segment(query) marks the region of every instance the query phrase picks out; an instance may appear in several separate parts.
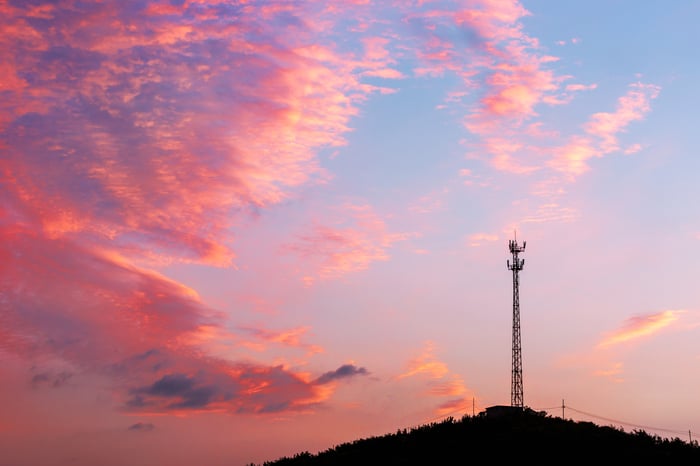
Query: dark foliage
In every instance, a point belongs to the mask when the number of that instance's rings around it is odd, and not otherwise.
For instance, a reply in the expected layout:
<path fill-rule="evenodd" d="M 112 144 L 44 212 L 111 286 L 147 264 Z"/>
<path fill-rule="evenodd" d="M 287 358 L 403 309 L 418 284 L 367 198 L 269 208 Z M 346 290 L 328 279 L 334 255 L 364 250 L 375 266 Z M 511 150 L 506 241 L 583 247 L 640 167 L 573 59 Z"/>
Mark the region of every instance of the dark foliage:
<path fill-rule="evenodd" d="M 506 461 L 540 464 L 608 464 L 612 462 L 650 464 L 700 464 L 700 448 L 697 442 L 688 443 L 677 438 L 668 439 L 639 430 L 627 432 L 619 428 L 561 419 L 527 409 L 499 415 L 466 416 L 459 420 L 452 418 L 378 437 L 372 437 L 338 445 L 316 454 L 305 452 L 263 463 L 263 466 L 312 465 L 356 465 L 360 464 L 413 465 L 473 464 L 477 463 L 502 464 Z"/>

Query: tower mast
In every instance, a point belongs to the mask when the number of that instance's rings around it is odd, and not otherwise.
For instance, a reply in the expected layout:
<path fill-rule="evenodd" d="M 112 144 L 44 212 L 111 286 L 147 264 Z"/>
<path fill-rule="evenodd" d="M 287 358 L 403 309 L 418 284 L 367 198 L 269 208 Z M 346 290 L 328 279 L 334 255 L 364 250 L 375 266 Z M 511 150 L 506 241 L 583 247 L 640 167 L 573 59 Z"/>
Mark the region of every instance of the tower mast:
<path fill-rule="evenodd" d="M 509 250 L 512 255 L 512 262 L 507 260 L 507 268 L 512 271 L 513 281 L 513 305 L 512 350 L 512 369 L 511 392 L 511 406 L 520 408 L 524 407 L 521 343 L 520 314 L 519 293 L 519 272 L 524 268 L 524 259 L 519 259 L 519 254 L 524 252 L 526 244 L 524 241 L 521 247 L 517 242 L 517 237 L 514 233 L 514 240 L 509 240 Z"/>

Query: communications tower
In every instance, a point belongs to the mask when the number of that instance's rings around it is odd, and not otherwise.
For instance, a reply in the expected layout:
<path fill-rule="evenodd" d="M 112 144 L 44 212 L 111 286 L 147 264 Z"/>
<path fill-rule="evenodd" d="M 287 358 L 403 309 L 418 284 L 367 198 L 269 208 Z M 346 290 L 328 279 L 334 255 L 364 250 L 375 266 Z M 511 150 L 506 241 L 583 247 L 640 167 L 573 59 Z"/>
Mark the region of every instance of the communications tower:
<path fill-rule="evenodd" d="M 507 260 L 507 268 L 512 271 L 513 281 L 513 305 L 512 350 L 512 370 L 511 393 L 511 407 L 524 408 L 523 393 L 523 383 L 522 366 L 521 343 L 520 315 L 519 292 L 519 272 L 524 268 L 524 259 L 519 259 L 519 254 L 524 252 L 526 244 L 524 241 L 521 247 L 517 242 L 517 236 L 514 235 L 515 240 L 509 240 L 509 250 L 512 255 L 512 262 Z"/>

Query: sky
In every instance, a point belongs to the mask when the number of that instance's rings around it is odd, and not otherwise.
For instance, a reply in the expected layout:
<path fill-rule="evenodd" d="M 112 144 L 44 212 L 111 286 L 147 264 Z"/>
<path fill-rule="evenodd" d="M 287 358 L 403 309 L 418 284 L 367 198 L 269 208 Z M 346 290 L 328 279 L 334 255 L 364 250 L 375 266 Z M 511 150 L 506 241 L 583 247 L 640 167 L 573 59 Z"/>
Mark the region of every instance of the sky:
<path fill-rule="evenodd" d="M 197 0 L 0 0 L 0 437 L 1 465 L 241 465 L 305 451 L 317 452 L 338 444 L 511 403 L 512 274 L 507 270 L 508 240 L 527 241 L 520 287 L 524 405 L 565 417 L 682 438 L 700 437 L 700 303 L 696 278 L 700 272 L 700 164 L 697 149 L 700 66 L 697 56 L 699 3 L 694 1 L 341 0 L 316 1 Z"/>

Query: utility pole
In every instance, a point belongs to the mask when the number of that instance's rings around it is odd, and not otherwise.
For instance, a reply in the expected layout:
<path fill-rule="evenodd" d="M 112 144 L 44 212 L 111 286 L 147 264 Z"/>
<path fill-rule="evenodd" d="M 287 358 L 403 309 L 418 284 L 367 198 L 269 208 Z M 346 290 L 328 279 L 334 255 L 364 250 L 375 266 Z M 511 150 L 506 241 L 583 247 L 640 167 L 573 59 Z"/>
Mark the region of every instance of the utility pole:
<path fill-rule="evenodd" d="M 565 419 L 565 408 L 564 399 L 562 399 L 562 419 Z"/>
<path fill-rule="evenodd" d="M 524 252 L 526 244 L 524 241 L 521 247 L 517 242 L 517 236 L 514 236 L 514 240 L 509 240 L 509 250 L 512 255 L 512 263 L 507 260 L 507 268 L 512 271 L 513 283 L 513 305 L 512 350 L 512 370 L 511 393 L 511 407 L 524 408 L 521 342 L 520 315 L 519 292 L 519 272 L 524 268 L 524 259 L 519 259 L 519 254 Z"/>

